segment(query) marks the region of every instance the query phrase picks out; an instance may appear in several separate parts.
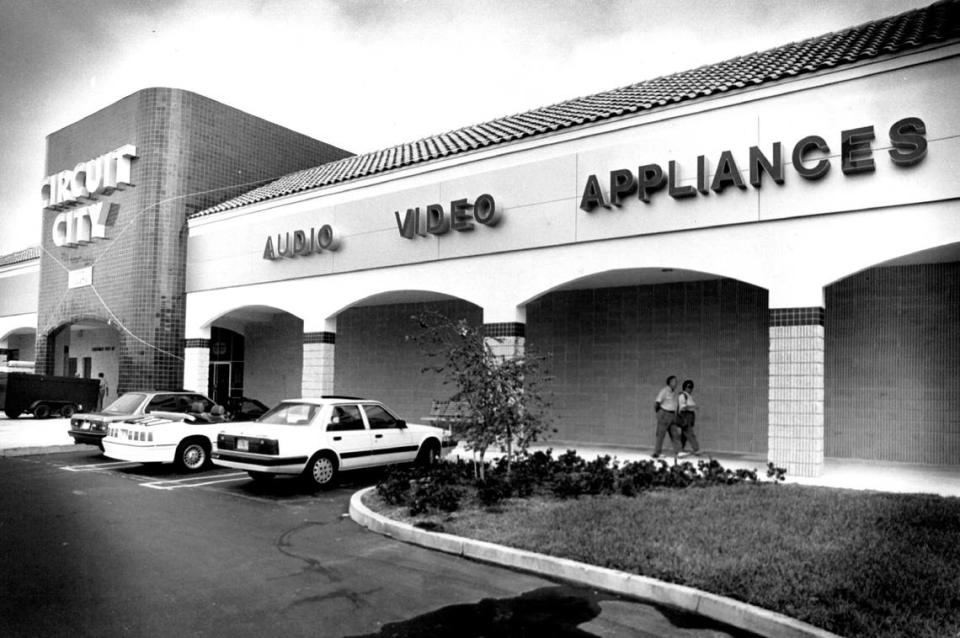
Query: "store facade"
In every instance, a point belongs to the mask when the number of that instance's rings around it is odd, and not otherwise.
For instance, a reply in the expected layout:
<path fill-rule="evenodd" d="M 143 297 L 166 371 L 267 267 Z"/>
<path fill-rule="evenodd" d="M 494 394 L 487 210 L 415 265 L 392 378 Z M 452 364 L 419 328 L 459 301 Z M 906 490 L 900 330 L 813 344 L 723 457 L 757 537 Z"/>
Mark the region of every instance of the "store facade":
<path fill-rule="evenodd" d="M 289 397 L 335 393 L 375 397 L 415 421 L 454 390 L 423 370 L 426 361 L 413 339 L 417 315 L 430 309 L 480 325 L 505 357 L 532 347 L 549 358 L 557 443 L 650 447 L 654 429 L 653 399 L 669 374 L 695 380 L 703 449 L 766 457 L 796 475 L 817 475 L 828 457 L 960 466 L 960 181 L 960 117 L 960 2 L 947 2 L 836 33 L 354 157 L 188 92 L 146 89 L 49 137 L 41 256 L 0 265 L 0 303 L 34 262 L 39 298 L 34 301 L 37 371 L 69 373 L 115 369 L 118 389 L 177 387 L 273 403 Z M 0 349 L 30 326 L 29 307 L 0 307 Z"/>
<path fill-rule="evenodd" d="M 40 186 L 43 219 L 38 268 L 35 363 L 37 373 L 92 377 L 103 373 L 112 393 L 147 388 L 176 388 L 182 384 L 183 361 L 186 216 L 291 170 L 343 157 L 346 152 L 196 94 L 176 89 L 154 88 L 141 90 L 47 137 L 47 174 Z"/>
<path fill-rule="evenodd" d="M 960 358 L 958 303 L 960 232 L 956 170 L 960 156 L 960 122 L 953 111 L 960 94 L 957 34 L 898 44 L 876 26 L 854 28 L 844 41 L 858 43 L 845 61 L 829 36 L 806 43 L 808 72 L 796 59 L 796 45 L 558 105 L 305 171 L 189 217 L 185 385 L 202 388 L 209 384 L 212 331 L 226 329 L 244 336 L 246 390 L 267 401 L 330 392 L 377 396 L 414 420 L 453 391 L 422 371 L 423 359 L 408 336 L 417 330 L 413 316 L 429 308 L 482 325 L 507 354 L 529 345 L 550 356 L 559 442 L 650 446 L 653 434 L 653 399 L 668 374 L 695 380 L 701 405 L 701 441 L 706 449 L 765 455 L 794 474 L 817 475 L 826 456 L 947 464 L 960 463 L 960 406 L 954 392 Z M 636 107 L 591 118 L 598 105 L 630 103 Z M 645 92 L 663 92 L 663 103 L 650 104 Z M 867 49 L 882 45 L 895 53 L 878 56 Z M 750 80 L 765 63 L 769 76 Z M 703 88 L 691 97 L 683 93 L 692 84 Z"/>

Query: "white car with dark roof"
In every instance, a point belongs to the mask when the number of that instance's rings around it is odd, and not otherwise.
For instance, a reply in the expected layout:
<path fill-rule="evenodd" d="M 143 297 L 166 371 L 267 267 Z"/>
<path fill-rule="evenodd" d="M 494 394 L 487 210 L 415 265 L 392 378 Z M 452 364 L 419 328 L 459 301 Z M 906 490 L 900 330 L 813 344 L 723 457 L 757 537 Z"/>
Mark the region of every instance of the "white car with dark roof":
<path fill-rule="evenodd" d="M 455 445 L 449 430 L 421 424 L 408 423 L 397 416 L 380 402 L 349 397 L 325 396 L 318 399 L 308 398 L 285 400 L 255 421 L 224 424 L 217 436 L 212 456 L 213 464 L 247 471 L 255 480 L 268 479 L 278 474 L 302 475 L 318 487 L 331 486 L 341 471 L 412 462 L 431 463 L 450 452 Z"/>

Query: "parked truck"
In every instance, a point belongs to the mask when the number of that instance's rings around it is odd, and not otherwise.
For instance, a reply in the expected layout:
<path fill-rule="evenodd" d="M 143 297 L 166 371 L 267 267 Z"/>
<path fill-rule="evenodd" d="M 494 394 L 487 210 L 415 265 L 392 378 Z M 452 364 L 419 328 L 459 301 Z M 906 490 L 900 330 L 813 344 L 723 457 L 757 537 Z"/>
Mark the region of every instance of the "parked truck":
<path fill-rule="evenodd" d="M 22 414 L 32 414 L 36 418 L 47 418 L 53 416 L 68 418 L 78 411 L 96 411 L 99 391 L 99 380 L 82 378 L 61 377 L 20 372 L 0 372 L 0 405 L 8 418 L 16 418 Z"/>

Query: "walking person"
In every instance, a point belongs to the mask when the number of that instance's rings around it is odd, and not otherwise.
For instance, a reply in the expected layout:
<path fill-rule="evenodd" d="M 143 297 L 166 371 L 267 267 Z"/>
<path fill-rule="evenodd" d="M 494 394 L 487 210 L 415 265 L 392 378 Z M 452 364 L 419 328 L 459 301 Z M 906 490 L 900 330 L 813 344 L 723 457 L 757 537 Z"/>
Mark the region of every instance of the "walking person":
<path fill-rule="evenodd" d="M 695 425 L 697 405 L 692 395 L 694 387 L 694 382 L 689 379 L 684 381 L 681 387 L 681 391 L 678 397 L 678 414 L 680 426 L 681 452 L 688 441 L 691 445 L 693 455 L 699 455 L 699 445 L 695 431 Z"/>
<path fill-rule="evenodd" d="M 655 403 L 655 410 L 657 423 L 655 448 L 652 457 L 659 458 L 661 453 L 665 435 L 669 434 L 675 457 L 680 453 L 679 425 L 677 412 L 678 408 L 677 387 L 677 376 L 671 375 L 666 379 L 666 384 L 657 395 Z"/>
<path fill-rule="evenodd" d="M 99 381 L 98 400 L 97 411 L 101 411 L 103 408 L 104 401 L 106 397 L 109 393 L 109 388 L 104 376 L 103 372 L 98 373 Z"/>

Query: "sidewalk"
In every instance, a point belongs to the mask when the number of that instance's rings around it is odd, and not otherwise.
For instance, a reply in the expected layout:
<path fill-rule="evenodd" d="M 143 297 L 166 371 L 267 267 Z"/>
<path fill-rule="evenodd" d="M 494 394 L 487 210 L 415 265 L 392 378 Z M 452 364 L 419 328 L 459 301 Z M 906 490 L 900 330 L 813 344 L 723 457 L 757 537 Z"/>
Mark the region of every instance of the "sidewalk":
<path fill-rule="evenodd" d="M 70 419 L 63 418 L 49 419 L 35 419 L 31 416 L 22 416 L 16 419 L 10 419 L 0 414 L 0 456 L 19 456 L 33 454 L 64 452 L 78 450 L 84 448 L 75 445 L 73 440 L 68 433 Z"/>
<path fill-rule="evenodd" d="M 786 482 L 791 483 L 839 488 L 906 493 L 927 493 L 960 498 L 960 466 L 939 466 L 827 458 L 823 474 L 818 477 L 795 477 L 788 475 Z M 69 418 L 37 420 L 27 416 L 12 420 L 0 415 L 0 456 L 12 456 L 73 451 L 84 447 L 75 446 L 67 432 L 69 428 Z M 534 450 L 552 448 L 555 456 L 574 448 L 581 457 L 590 460 L 602 455 L 608 455 L 622 462 L 649 459 L 652 450 L 638 447 L 605 447 L 577 445 L 557 441 L 535 446 Z M 705 452 L 700 458 L 714 458 L 728 469 L 755 469 L 761 477 L 765 477 L 767 461 L 764 455 L 754 455 Z M 460 458 L 469 459 L 470 453 L 459 447 L 452 453 Z M 698 456 L 682 459 L 696 464 Z"/>

